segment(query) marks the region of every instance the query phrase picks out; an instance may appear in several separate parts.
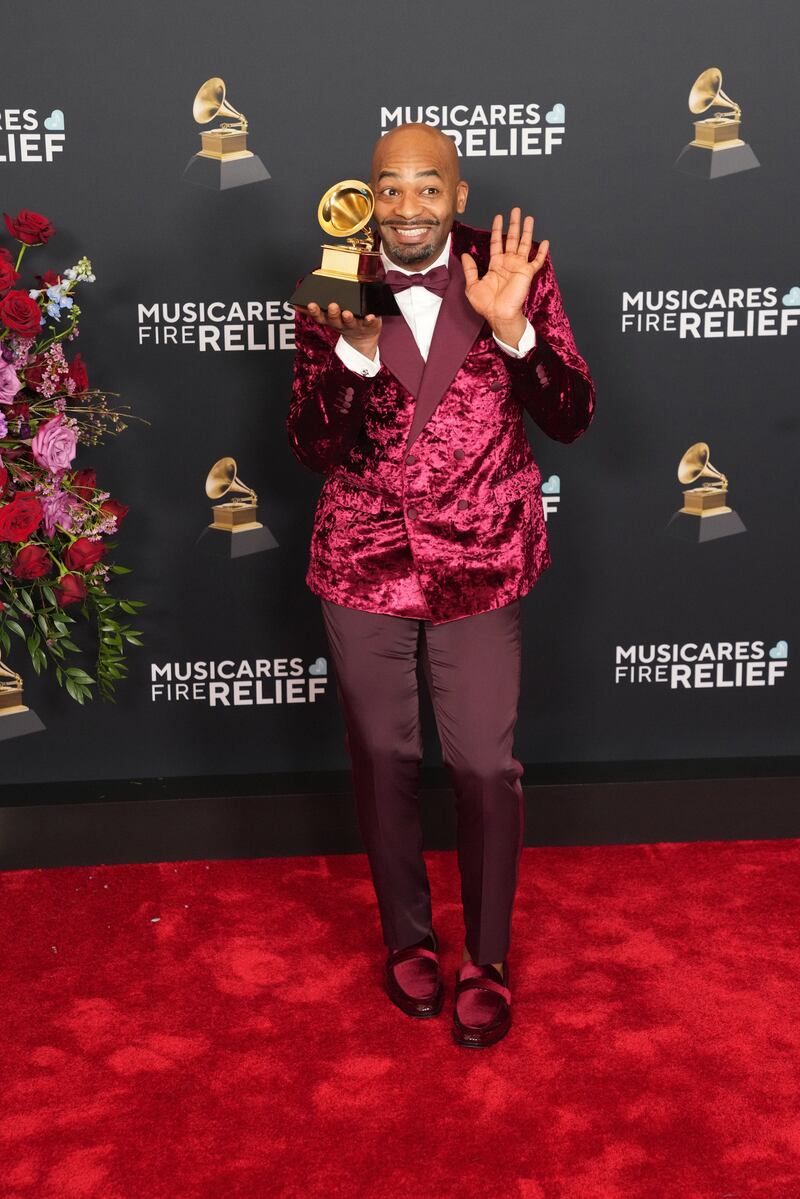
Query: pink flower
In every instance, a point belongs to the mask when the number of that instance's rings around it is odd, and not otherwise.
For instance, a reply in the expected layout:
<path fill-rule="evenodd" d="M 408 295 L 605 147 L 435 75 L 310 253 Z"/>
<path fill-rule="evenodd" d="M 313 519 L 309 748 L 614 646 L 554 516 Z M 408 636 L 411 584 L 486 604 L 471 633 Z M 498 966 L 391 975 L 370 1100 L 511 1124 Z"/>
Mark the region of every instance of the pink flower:
<path fill-rule="evenodd" d="M 68 469 L 76 455 L 76 436 L 73 429 L 63 424 L 64 416 L 60 413 L 39 427 L 32 441 L 31 447 L 33 455 L 37 463 L 54 473 Z"/>
<path fill-rule="evenodd" d="M 16 394 L 21 389 L 22 385 L 12 365 L 0 358 L 0 404 L 11 404 Z"/>

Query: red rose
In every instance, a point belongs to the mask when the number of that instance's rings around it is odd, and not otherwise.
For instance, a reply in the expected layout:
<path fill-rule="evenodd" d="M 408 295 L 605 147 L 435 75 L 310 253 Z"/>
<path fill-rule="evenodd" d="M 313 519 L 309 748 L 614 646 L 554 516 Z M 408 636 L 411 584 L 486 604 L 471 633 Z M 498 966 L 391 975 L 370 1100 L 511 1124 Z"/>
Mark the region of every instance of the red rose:
<path fill-rule="evenodd" d="M 40 214 L 22 208 L 13 220 L 4 211 L 3 215 L 8 232 L 15 238 L 28 245 L 45 244 L 55 232 L 55 228 L 47 218 Z"/>
<path fill-rule="evenodd" d="M 123 504 L 119 501 L 113 498 L 109 498 L 101 504 L 101 511 L 107 513 L 116 517 L 116 527 L 118 528 L 125 516 L 129 510 L 129 506 Z"/>
<path fill-rule="evenodd" d="M 39 333 L 41 326 L 41 314 L 38 304 L 25 292 L 21 290 L 11 290 L 0 301 L 0 319 L 7 327 L 28 337 L 32 337 Z"/>
<path fill-rule="evenodd" d="M 9 473 L 5 466 L 0 466 L 0 499 L 5 493 L 8 485 Z"/>
<path fill-rule="evenodd" d="M 33 492 L 17 492 L 10 502 L 0 507 L 0 541 L 15 542 L 26 541 L 38 526 L 43 516 L 42 504 Z"/>
<path fill-rule="evenodd" d="M 85 391 L 88 386 L 88 375 L 80 353 L 77 353 L 69 367 L 69 376 L 74 382 L 78 391 Z"/>
<path fill-rule="evenodd" d="M 31 545 L 25 545 L 16 554 L 12 568 L 12 572 L 18 579 L 31 580 L 45 576 L 51 572 L 53 564 L 49 555 L 45 549 L 39 546 Z"/>
<path fill-rule="evenodd" d="M 65 565 L 71 570 L 84 572 L 101 560 L 106 551 L 106 547 L 99 541 L 92 541 L 85 537 L 80 537 L 68 547 L 63 556 Z"/>
<path fill-rule="evenodd" d="M 91 500 L 93 492 L 96 486 L 96 472 L 90 468 L 85 468 L 80 470 L 75 471 L 72 477 L 72 489 L 76 495 L 85 500 Z"/>
<path fill-rule="evenodd" d="M 34 275 L 40 290 L 45 290 L 50 287 L 58 285 L 61 281 L 61 276 L 51 270 L 47 270 L 43 275 Z"/>
<path fill-rule="evenodd" d="M 19 277 L 19 275 L 14 268 L 11 258 L 0 257 L 0 292 L 4 291 L 11 287 Z"/>
<path fill-rule="evenodd" d="M 63 607 L 80 602 L 86 597 L 86 586 L 84 581 L 78 576 L 71 574 L 64 574 L 53 587 L 59 606 Z"/>
<path fill-rule="evenodd" d="M 6 412 L 7 419 L 16 419 L 24 421 L 28 421 L 30 414 L 29 405 L 27 401 L 23 400 L 15 399 L 13 403 L 7 407 Z"/>

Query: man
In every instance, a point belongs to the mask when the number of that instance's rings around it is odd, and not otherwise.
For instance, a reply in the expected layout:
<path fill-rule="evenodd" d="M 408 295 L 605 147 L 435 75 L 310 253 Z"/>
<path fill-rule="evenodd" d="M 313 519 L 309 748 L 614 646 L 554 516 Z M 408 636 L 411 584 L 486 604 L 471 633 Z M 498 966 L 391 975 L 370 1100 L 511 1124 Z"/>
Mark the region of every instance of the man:
<path fill-rule="evenodd" d="M 456 793 L 459 864 L 466 939 L 456 983 L 453 1034 L 457 1044 L 483 1048 L 504 1036 L 511 1024 L 508 950 L 523 831 L 522 767 L 512 754 L 519 691 L 521 651 L 519 601 L 549 563 L 539 476 L 526 435 L 524 409 L 550 437 L 569 443 L 584 431 L 593 416 L 594 390 L 588 368 L 574 346 L 545 242 L 533 243 L 533 219 L 513 208 L 505 240 L 501 215 L 494 219 L 491 235 L 459 223 L 469 194 L 452 140 L 427 125 L 405 125 L 389 133 L 374 148 L 371 179 L 382 259 L 402 315 L 358 318 L 334 304 L 297 310 L 294 390 L 288 417 L 289 444 L 301 463 L 327 476 L 315 515 L 307 584 L 319 596 L 347 730 L 359 824 L 367 851 L 387 949 L 385 980 L 390 998 L 409 1016 L 432 1017 L 442 1009 L 443 988 L 422 846 L 417 791 L 421 747 L 416 669 L 419 656 L 431 694 L 443 753 Z"/>

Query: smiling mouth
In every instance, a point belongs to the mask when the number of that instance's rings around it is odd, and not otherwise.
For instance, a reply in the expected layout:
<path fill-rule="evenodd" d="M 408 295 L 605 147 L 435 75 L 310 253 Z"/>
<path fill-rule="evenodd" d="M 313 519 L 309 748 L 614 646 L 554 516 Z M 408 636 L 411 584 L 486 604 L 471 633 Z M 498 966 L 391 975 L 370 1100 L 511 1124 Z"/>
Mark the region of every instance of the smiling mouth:
<path fill-rule="evenodd" d="M 402 226 L 390 225 L 388 227 L 399 241 L 406 243 L 413 244 L 423 240 L 430 235 L 434 226 L 425 224 L 427 225 L 414 225 Z"/>

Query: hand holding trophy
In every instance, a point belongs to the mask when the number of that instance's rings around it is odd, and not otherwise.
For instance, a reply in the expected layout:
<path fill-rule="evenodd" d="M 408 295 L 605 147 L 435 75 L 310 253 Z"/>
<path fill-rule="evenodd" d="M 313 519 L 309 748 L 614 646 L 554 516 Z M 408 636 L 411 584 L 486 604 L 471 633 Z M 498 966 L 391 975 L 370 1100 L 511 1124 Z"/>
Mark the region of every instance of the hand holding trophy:
<path fill-rule="evenodd" d="M 289 302 L 304 311 L 319 324 L 327 325 L 341 333 L 355 347 L 372 357 L 381 327 L 380 316 L 400 314 L 392 290 L 381 279 L 383 271 L 380 254 L 374 248 L 374 236 L 368 226 L 374 210 L 374 194 L 366 183 L 350 179 L 336 184 L 323 195 L 318 208 L 318 222 L 326 234 L 347 239 L 344 245 L 323 244 L 322 266 L 303 279 Z"/>

